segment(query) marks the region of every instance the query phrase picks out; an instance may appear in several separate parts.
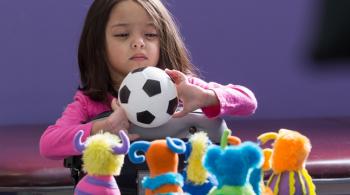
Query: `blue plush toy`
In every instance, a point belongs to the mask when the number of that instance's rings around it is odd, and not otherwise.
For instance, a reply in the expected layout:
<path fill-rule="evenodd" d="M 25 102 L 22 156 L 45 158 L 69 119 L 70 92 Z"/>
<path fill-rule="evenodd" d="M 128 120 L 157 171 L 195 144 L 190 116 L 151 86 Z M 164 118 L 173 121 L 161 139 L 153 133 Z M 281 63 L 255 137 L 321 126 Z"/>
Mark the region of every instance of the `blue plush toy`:
<path fill-rule="evenodd" d="M 263 154 L 261 148 L 256 144 L 252 142 L 244 142 L 236 146 L 227 146 L 227 139 L 230 134 L 230 130 L 224 131 L 221 141 L 221 146 L 217 146 L 215 145 L 209 146 L 208 150 L 204 158 L 204 165 L 209 172 L 215 176 L 218 182 L 217 186 L 212 188 L 208 195 L 231 195 L 236 194 L 253 195 L 257 194 L 254 191 L 252 186 L 249 182 L 252 170 L 261 167 L 263 160 Z"/>

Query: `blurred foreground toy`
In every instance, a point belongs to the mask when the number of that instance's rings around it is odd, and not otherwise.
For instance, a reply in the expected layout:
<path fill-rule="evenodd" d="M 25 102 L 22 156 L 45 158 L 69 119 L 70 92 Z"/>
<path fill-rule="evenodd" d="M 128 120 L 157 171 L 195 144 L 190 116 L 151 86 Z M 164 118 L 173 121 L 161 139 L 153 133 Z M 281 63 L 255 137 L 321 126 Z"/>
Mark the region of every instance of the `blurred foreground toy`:
<path fill-rule="evenodd" d="M 267 186 L 265 185 L 264 180 L 264 171 L 266 171 L 270 169 L 271 168 L 267 165 L 270 158 L 271 152 L 270 150 L 263 150 L 264 162 L 259 168 L 255 168 L 253 169 L 249 179 L 250 184 L 251 184 L 256 195 L 273 195 L 273 193 L 271 189 Z"/>
<path fill-rule="evenodd" d="M 124 109 L 128 118 L 133 124 L 146 128 L 150 128 L 159 126 L 167 122 L 171 117 L 177 108 L 178 102 L 176 86 L 168 75 L 164 70 L 154 67 L 144 67 L 142 68 L 136 69 L 131 72 L 125 77 L 120 86 L 118 99 L 120 104 Z"/>
<path fill-rule="evenodd" d="M 107 133 L 100 133 L 87 138 L 87 142 L 82 143 L 82 138 L 84 133 L 81 129 L 75 136 L 74 141 L 75 148 L 79 153 L 83 154 L 82 161 L 83 159 L 83 170 L 88 174 L 82 178 L 77 185 L 74 192 L 75 195 L 87 194 L 96 195 L 120 195 L 120 191 L 114 177 L 115 175 L 119 175 L 124 161 L 124 156 L 128 151 L 130 144 L 128 136 L 123 131 L 119 131 L 119 137 L 113 134 Z M 122 143 L 120 144 L 120 138 Z"/>
<path fill-rule="evenodd" d="M 137 141 L 132 144 L 128 155 L 131 162 L 137 164 L 142 163 L 146 160 L 150 172 L 150 176 L 144 177 L 142 183 L 143 187 L 146 188 L 146 195 L 167 194 L 183 194 L 182 185 L 183 187 L 183 179 L 182 175 L 177 172 L 178 168 L 178 163 L 179 159 L 178 154 L 183 154 L 186 150 L 185 142 L 180 139 L 167 137 L 166 140 L 155 140 L 151 142 L 143 141 Z M 144 156 L 137 153 L 139 152 L 144 152 Z"/>
<path fill-rule="evenodd" d="M 227 146 L 231 132 L 227 130 L 223 133 L 221 141 L 220 146 L 213 145 L 209 147 L 207 152 L 204 158 L 204 165 L 211 174 L 215 175 L 218 182 L 218 185 L 212 189 L 209 193 L 209 195 L 232 195 L 234 194 L 255 195 L 255 193 L 252 186 L 249 182 L 250 175 L 253 169 L 261 166 L 263 162 L 262 150 L 258 145 L 252 142 L 244 142 L 240 144 L 240 141 L 236 141 L 239 145 L 235 146 Z"/>
<path fill-rule="evenodd" d="M 184 178 L 184 184 L 183 188 L 184 192 L 191 194 L 207 194 L 216 182 L 214 178 L 209 174 L 203 165 L 203 159 L 208 147 L 211 143 L 206 133 L 201 131 L 190 136 L 190 137 L 186 145 L 185 159 L 186 165 L 185 169 L 181 172 Z"/>
<path fill-rule="evenodd" d="M 273 195 L 273 194 L 269 187 L 267 187 L 264 183 L 264 178 L 263 171 L 266 170 L 266 163 L 265 159 L 269 159 L 270 158 L 265 158 L 271 153 L 264 151 L 263 150 L 264 162 L 261 166 L 257 168 L 253 168 L 249 178 L 249 183 L 251 184 L 256 195 Z M 227 140 L 228 144 L 233 145 L 237 145 L 241 144 L 241 140 L 239 137 L 230 135 L 227 138 Z M 221 141 L 226 141 L 224 140 L 223 140 Z"/>
<path fill-rule="evenodd" d="M 296 131 L 289 130 L 285 129 L 280 129 L 278 133 L 272 132 L 265 133 L 259 136 L 258 139 L 263 145 L 270 140 L 274 140 L 273 147 L 271 151 L 271 158 L 269 162 L 266 166 L 272 167 L 273 172 L 269 179 L 267 184 L 273 191 L 275 195 L 297 195 L 301 194 L 308 195 L 315 195 L 315 186 L 310 175 L 309 175 L 307 170 L 305 168 L 305 164 L 308 156 L 311 150 L 311 145 L 309 139 L 305 136 Z"/>

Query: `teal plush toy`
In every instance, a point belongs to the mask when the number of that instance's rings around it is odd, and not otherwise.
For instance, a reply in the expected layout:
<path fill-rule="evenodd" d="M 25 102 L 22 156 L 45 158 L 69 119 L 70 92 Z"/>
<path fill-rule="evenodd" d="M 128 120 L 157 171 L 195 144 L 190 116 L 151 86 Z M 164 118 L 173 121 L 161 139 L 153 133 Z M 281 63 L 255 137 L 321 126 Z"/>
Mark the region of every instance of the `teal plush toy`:
<path fill-rule="evenodd" d="M 210 190 L 209 195 L 231 195 L 235 194 L 254 195 L 256 194 L 253 189 L 252 185 L 249 183 L 250 175 L 253 169 L 261 167 L 263 162 L 263 154 L 261 148 L 256 144 L 252 142 L 244 142 L 236 146 L 231 145 L 227 146 L 227 139 L 230 135 L 231 131 L 227 130 L 223 134 L 220 146 L 213 145 L 209 147 L 207 152 L 204 157 L 204 165 L 209 172 L 215 176 L 218 182 L 218 185 Z"/>

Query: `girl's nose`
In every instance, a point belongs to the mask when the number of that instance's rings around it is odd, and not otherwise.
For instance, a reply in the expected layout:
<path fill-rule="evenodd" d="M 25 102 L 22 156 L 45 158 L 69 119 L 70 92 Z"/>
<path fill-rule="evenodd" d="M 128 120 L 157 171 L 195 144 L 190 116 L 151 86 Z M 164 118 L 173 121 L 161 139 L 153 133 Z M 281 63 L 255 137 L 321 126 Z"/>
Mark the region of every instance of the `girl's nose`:
<path fill-rule="evenodd" d="M 144 48 L 145 46 L 144 40 L 141 38 L 137 38 L 139 39 L 136 39 L 133 41 L 131 46 L 133 47 L 131 48 Z"/>

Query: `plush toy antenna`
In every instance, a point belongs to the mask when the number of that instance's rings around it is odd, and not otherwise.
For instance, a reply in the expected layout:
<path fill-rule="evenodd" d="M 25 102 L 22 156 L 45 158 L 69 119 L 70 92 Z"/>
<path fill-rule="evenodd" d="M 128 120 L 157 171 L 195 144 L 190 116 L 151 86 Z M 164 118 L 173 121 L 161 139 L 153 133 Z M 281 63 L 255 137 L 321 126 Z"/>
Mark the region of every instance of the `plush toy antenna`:
<path fill-rule="evenodd" d="M 226 148 L 228 142 L 228 138 L 231 134 L 231 131 L 228 129 L 224 130 L 224 131 L 221 137 L 220 144 L 221 148 L 224 149 L 225 149 L 225 146 Z"/>
<path fill-rule="evenodd" d="M 124 154 L 128 153 L 128 151 L 130 147 L 130 143 L 129 139 L 127 135 L 124 131 L 119 131 L 119 137 L 120 137 L 123 144 L 119 145 L 113 147 L 112 149 L 115 155 L 116 154 Z"/>
<path fill-rule="evenodd" d="M 145 155 L 138 155 L 137 153 L 138 151 L 142 151 L 142 152 L 146 153 L 148 149 L 150 146 L 150 142 L 144 141 L 137 141 L 132 144 L 129 150 L 129 154 L 128 155 L 131 162 L 136 164 L 140 164 L 144 162 L 146 160 Z"/>
<path fill-rule="evenodd" d="M 79 130 L 74 137 L 74 142 L 75 150 L 80 153 L 81 153 L 85 150 L 85 146 L 83 142 L 82 143 L 82 139 L 84 132 L 83 130 Z"/>
<path fill-rule="evenodd" d="M 276 140 L 278 136 L 278 134 L 274 132 L 267 132 L 269 133 L 260 134 L 262 135 L 258 136 L 258 139 L 259 145 L 263 145 L 267 142 L 271 140 Z"/>
<path fill-rule="evenodd" d="M 237 145 L 241 144 L 241 142 L 240 138 L 239 138 L 235 136 L 231 136 L 233 135 L 229 136 L 228 135 L 227 142 L 231 145 Z"/>
<path fill-rule="evenodd" d="M 186 146 L 185 144 L 181 139 L 175 138 L 166 137 L 166 142 L 170 150 L 171 150 L 175 153 L 180 154 L 184 153 L 186 150 Z"/>

